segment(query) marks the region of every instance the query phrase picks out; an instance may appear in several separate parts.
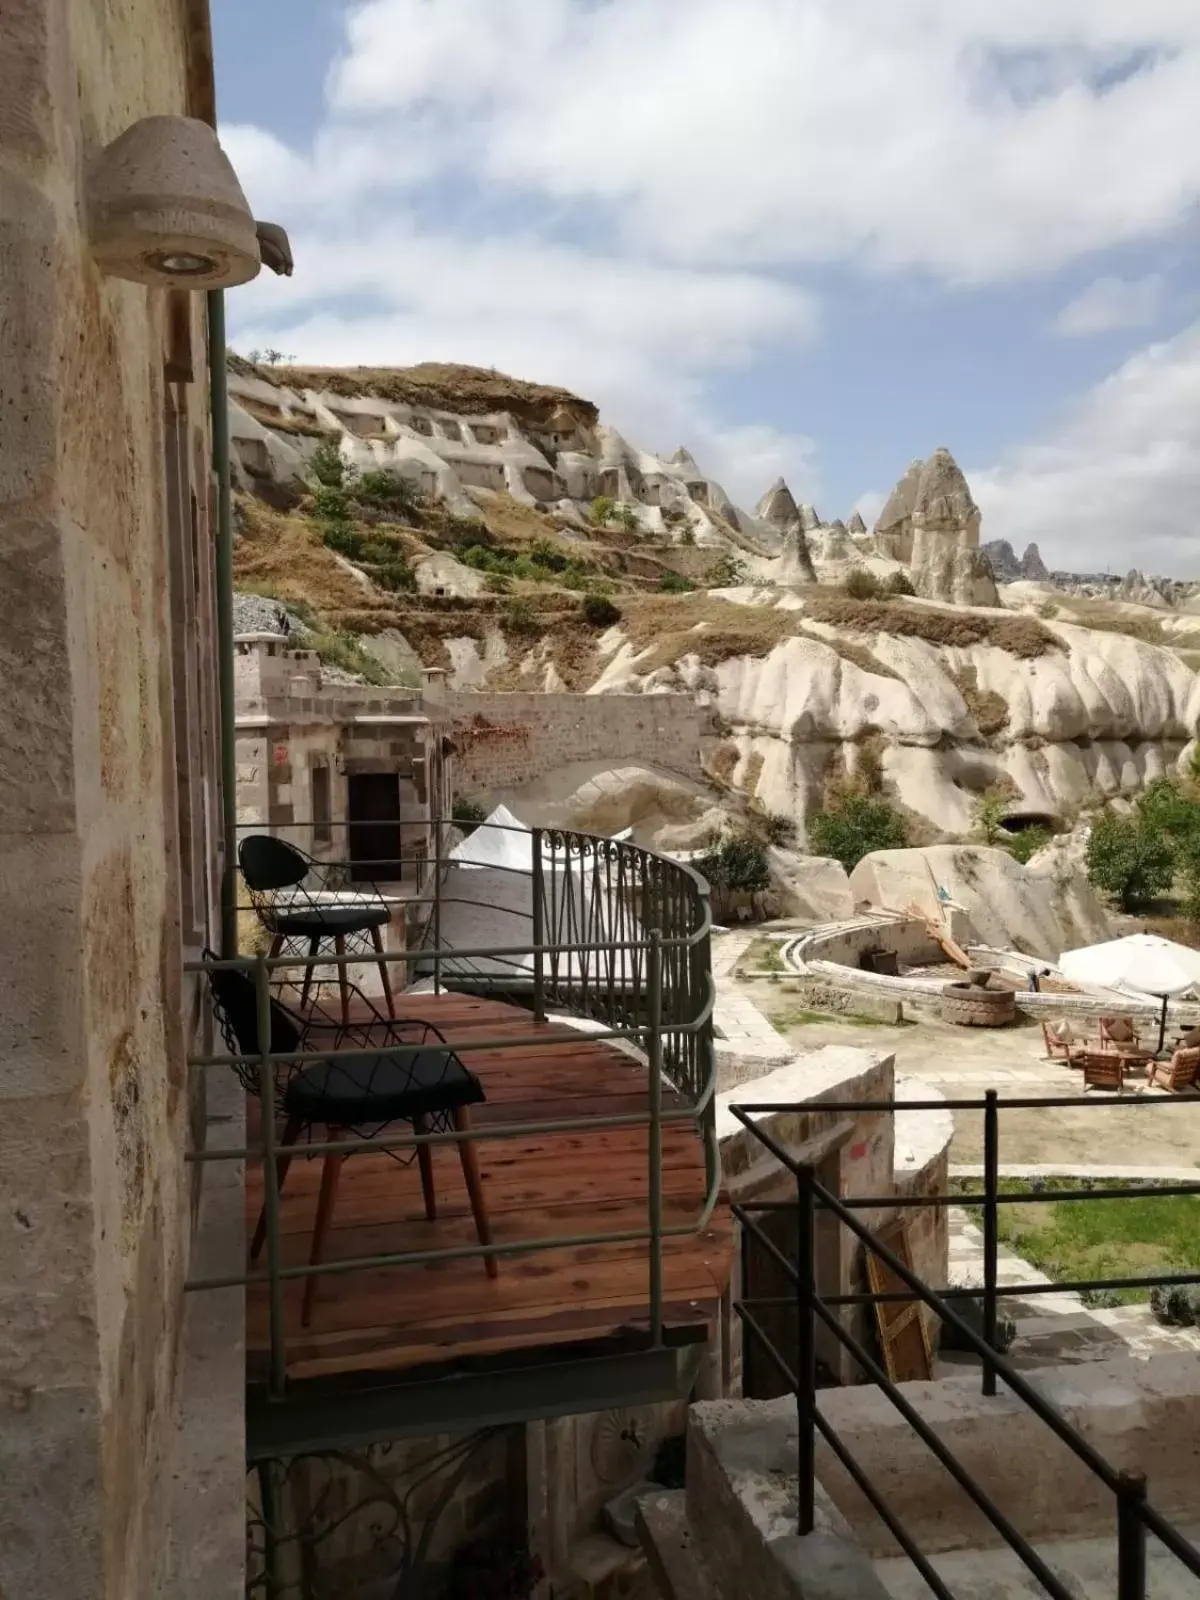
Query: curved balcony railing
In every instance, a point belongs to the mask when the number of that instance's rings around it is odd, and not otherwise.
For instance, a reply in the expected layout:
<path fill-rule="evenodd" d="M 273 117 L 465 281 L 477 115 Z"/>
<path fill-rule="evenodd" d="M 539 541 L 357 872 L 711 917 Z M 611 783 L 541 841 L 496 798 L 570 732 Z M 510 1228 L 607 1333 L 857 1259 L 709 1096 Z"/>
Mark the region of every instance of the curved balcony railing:
<path fill-rule="evenodd" d="M 519 1037 L 470 1038 L 470 1051 L 534 1051 L 548 1042 L 539 1022 L 555 1013 L 588 1021 L 587 1037 L 635 1049 L 647 1067 L 645 1110 L 485 1125 L 470 1131 L 474 1141 L 635 1127 L 648 1127 L 647 1222 L 644 1228 L 338 1259 L 310 1266 L 284 1264 L 281 1256 L 279 1187 L 276 1177 L 277 1134 L 272 1116 L 261 1116 L 259 1141 L 244 1148 L 190 1151 L 192 1162 L 251 1159 L 262 1162 L 267 1233 L 265 1268 L 194 1280 L 186 1286 L 194 1291 L 266 1282 L 269 1289 L 271 1390 L 283 1392 L 287 1368 L 283 1286 L 286 1280 L 474 1256 L 524 1254 L 570 1247 L 645 1242 L 649 1261 L 649 1326 L 652 1345 L 663 1338 L 663 1240 L 705 1229 L 719 1197 L 721 1173 L 713 1117 L 715 1070 L 708 886 L 693 868 L 631 843 L 570 831 L 487 828 L 473 850 L 446 821 L 428 823 L 430 849 L 420 852 L 411 880 L 367 886 L 368 859 L 314 861 L 314 892 L 342 899 L 378 894 L 401 910 L 410 944 L 404 949 L 303 953 L 283 948 L 273 955 L 236 955 L 216 964 L 245 971 L 257 985 L 260 1039 L 269 1040 L 271 992 L 318 968 L 321 982 L 337 984 L 337 969 L 382 961 L 425 982 L 430 990 L 491 991 L 528 1007 L 531 1027 Z M 692 1122 L 704 1146 L 705 1192 L 694 1219 L 669 1226 L 663 1223 L 662 1128 Z M 255 1058 L 219 1053 L 192 1056 L 193 1069 L 234 1068 L 254 1081 L 263 1107 L 273 1105 L 277 1068 L 322 1060 L 319 1052 L 272 1053 L 268 1048 Z M 375 1137 L 372 1151 L 411 1151 L 461 1137 L 447 1132 Z M 275 828 L 243 824 L 242 834 L 272 832 L 303 848 L 312 823 Z M 333 1139 L 304 1147 L 307 1154 L 353 1153 L 362 1142 Z M 508 847 L 486 860 L 488 834 L 504 833 Z M 375 1051 L 339 1051 L 342 1060 Z"/>

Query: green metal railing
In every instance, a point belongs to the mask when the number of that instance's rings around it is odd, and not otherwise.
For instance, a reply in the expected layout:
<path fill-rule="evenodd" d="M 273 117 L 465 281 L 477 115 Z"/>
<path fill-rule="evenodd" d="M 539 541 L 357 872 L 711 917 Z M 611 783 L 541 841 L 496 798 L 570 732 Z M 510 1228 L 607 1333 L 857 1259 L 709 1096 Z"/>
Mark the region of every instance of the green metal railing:
<path fill-rule="evenodd" d="M 562 830 L 522 832 L 532 847 L 529 907 L 514 907 L 512 894 L 499 909 L 530 929 L 530 937 L 500 946 L 438 943 L 447 907 L 460 904 L 488 910 L 484 900 L 445 893 L 453 870 L 445 847 L 449 823 L 434 819 L 432 894 L 405 898 L 406 908 L 421 907 L 429 943 L 404 951 L 236 956 L 211 966 L 242 971 L 254 980 L 257 999 L 260 1055 L 196 1054 L 188 1062 L 196 1072 L 224 1068 L 252 1072 L 262 1108 L 260 1141 L 237 1148 L 191 1150 L 187 1159 L 197 1163 L 261 1159 L 264 1185 L 265 1267 L 188 1281 L 192 1292 L 266 1283 L 269 1303 L 269 1392 L 278 1398 L 286 1390 L 287 1352 L 284 1288 L 290 1280 L 477 1257 L 530 1254 L 553 1249 L 645 1242 L 649 1259 L 649 1345 L 663 1345 L 663 1241 L 703 1230 L 716 1206 L 721 1178 L 713 1116 L 715 1081 L 712 1022 L 711 929 L 707 883 L 691 868 L 634 845 Z M 637 1048 L 647 1064 L 646 1111 L 493 1124 L 463 1132 L 384 1135 L 369 1140 L 369 1151 L 415 1152 L 423 1146 L 636 1127 L 648 1128 L 646 1227 L 343 1258 L 310 1266 L 282 1262 L 275 1103 L 277 1071 L 328 1059 L 322 1051 L 270 1052 L 273 989 L 309 968 L 335 969 L 381 959 L 398 967 L 432 972 L 435 994 L 448 987 L 476 990 L 483 970 L 490 987 L 528 996 L 532 1012 L 528 1034 L 456 1040 L 449 1025 L 444 1031 L 451 1050 L 531 1052 L 562 1043 L 538 1024 L 554 1010 L 590 1020 L 587 1040 L 623 1041 Z M 663 1219 L 662 1140 L 664 1128 L 684 1121 L 698 1127 L 705 1155 L 705 1194 L 695 1219 L 667 1226 Z M 305 1144 L 298 1155 L 362 1152 L 361 1137 Z M 377 1047 L 337 1051 L 340 1061 L 379 1055 Z M 423 1047 L 388 1047 L 398 1059 Z M 211 970 L 203 963 L 190 963 L 191 973 Z M 311 824 L 276 830 L 287 835 Z"/>

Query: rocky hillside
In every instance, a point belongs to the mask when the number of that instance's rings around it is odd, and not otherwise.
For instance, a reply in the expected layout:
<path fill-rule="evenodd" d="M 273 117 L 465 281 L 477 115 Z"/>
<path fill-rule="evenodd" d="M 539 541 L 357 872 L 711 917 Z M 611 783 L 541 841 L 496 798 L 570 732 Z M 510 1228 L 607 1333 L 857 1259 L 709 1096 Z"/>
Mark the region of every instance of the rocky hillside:
<path fill-rule="evenodd" d="M 636 449 L 575 395 L 476 369 L 433 365 L 393 371 L 321 371 L 258 367 L 234 360 L 229 377 L 240 533 L 236 557 L 239 588 L 284 603 L 332 665 L 377 681 L 411 681 L 419 663 L 443 665 L 456 688 L 692 695 L 713 707 L 722 735 L 709 756 L 715 782 L 803 825 L 833 786 L 855 772 L 891 792 L 930 837 L 969 833 L 977 795 L 999 782 L 1028 814 L 1063 819 L 1105 796 L 1134 790 L 1188 753 L 1200 718 L 1200 623 L 1155 605 L 1052 588 L 1034 547 L 1018 562 L 1011 549 L 980 546 L 980 514 L 954 458 L 943 449 L 907 469 L 871 531 L 858 516 L 828 524 L 777 480 L 748 513 L 682 449 L 665 458 Z"/>

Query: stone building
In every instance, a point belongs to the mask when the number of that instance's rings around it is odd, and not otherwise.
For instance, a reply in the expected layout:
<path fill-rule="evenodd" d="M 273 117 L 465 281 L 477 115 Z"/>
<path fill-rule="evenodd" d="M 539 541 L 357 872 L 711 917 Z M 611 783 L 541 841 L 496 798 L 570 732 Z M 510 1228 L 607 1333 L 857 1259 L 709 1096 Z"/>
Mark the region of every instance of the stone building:
<path fill-rule="evenodd" d="M 201 1028 L 202 996 L 182 967 L 216 936 L 220 828 L 213 597 L 215 508 L 209 358 L 216 290 L 258 272 L 256 226 L 215 137 L 211 50 L 206 0 L 125 0 L 119 8 L 69 0 L 6 0 L 0 14 L 0 451 L 0 1067 L 5 1115 L 0 1119 L 0 1593 L 30 1600 L 132 1600 L 180 1592 L 168 1570 L 185 1321 L 183 1292 L 197 1193 L 184 1153 L 189 1129 L 203 1139 L 203 1109 L 190 1094 L 184 1056 Z"/>
<path fill-rule="evenodd" d="M 450 817 L 453 798 L 453 748 L 437 710 L 416 690 L 384 689 L 327 681 L 316 653 L 289 645 L 282 634 L 238 634 L 235 643 L 238 823 L 240 836 L 259 830 L 280 836 L 321 862 L 347 863 L 350 878 L 380 884 L 396 902 L 389 938 L 404 940 L 404 903 L 428 897 L 437 849 L 433 821 Z"/>

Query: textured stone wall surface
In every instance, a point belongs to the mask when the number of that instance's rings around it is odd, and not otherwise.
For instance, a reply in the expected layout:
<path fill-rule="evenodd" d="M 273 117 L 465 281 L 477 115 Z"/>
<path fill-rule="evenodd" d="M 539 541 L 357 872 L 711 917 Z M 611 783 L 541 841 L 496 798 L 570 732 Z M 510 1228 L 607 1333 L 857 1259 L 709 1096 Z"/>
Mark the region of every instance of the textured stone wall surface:
<path fill-rule="evenodd" d="M 155 1592 L 164 1526 L 162 1457 L 168 1441 L 191 1198 L 183 1158 L 187 1110 L 184 1029 L 196 1014 L 181 987 L 179 860 L 165 523 L 164 358 L 168 334 L 169 295 L 99 276 L 87 251 L 83 178 L 99 149 L 144 114 L 189 111 L 188 4 L 180 0 L 6 0 L 0 11 L 0 930 L 0 1197 L 0 1594 L 138 1600 Z M 207 519 L 207 405 L 202 296 L 175 308 L 190 335 L 195 377 L 180 387 L 182 468 Z"/>
<path fill-rule="evenodd" d="M 447 717 L 456 747 L 456 784 L 460 794 L 484 795 L 534 782 L 571 763 L 602 759 L 616 764 L 633 762 L 667 769 L 702 782 L 701 743 L 709 731 L 710 713 L 686 696 L 481 693 L 448 691 L 438 695 L 437 704 Z"/>

